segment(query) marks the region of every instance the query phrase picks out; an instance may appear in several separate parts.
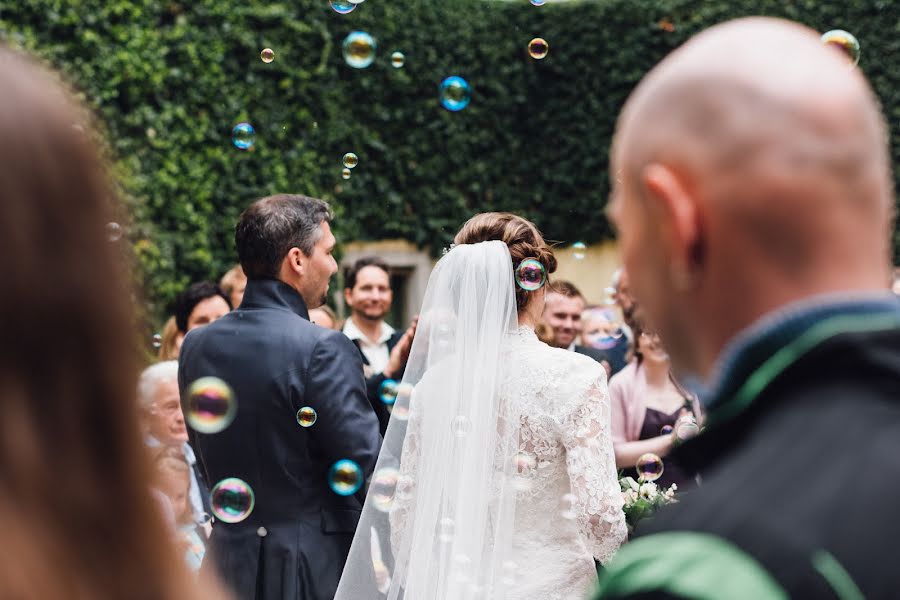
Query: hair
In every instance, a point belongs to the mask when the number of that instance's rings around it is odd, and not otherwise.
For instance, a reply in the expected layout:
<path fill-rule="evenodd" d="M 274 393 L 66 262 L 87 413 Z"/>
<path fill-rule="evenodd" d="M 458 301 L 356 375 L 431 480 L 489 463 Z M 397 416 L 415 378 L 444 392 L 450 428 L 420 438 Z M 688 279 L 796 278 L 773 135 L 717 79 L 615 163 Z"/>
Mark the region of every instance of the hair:
<path fill-rule="evenodd" d="M 358 259 L 348 268 L 345 274 L 345 288 L 351 290 L 355 287 L 358 275 L 361 270 L 366 267 L 372 266 L 382 270 L 390 276 L 390 270 L 388 265 L 382 258 L 375 256 L 366 256 Z"/>
<path fill-rule="evenodd" d="M 297 247 L 307 256 L 311 256 L 315 245 L 321 237 L 321 224 L 333 219 L 333 214 L 327 202 L 301 195 L 279 194 L 257 200 L 242 213 L 235 230 L 235 241 L 241 266 L 249 279 L 277 279 L 283 259 L 292 248 Z"/>
<path fill-rule="evenodd" d="M 6 549 L 0 558 L 0 575 L 4 597 L 26 600 L 149 598 L 165 600 L 222 596 L 218 586 L 201 590 L 180 560 L 159 509 L 146 487 L 151 473 L 140 434 L 136 402 L 122 401 L 133 397 L 139 363 L 130 295 L 126 244 L 108 240 L 104 230 L 120 205 L 106 165 L 97 152 L 102 145 L 91 133 L 91 119 L 57 77 L 24 56 L 0 46 L 0 77 L 5 84 L 0 110 L 0 135 L 4 141 L 0 171 L 4 199 L 0 206 L 0 269 L 5 279 L 0 297 L 0 529 Z M 127 509 L 127 523 L 110 515 Z"/>
<path fill-rule="evenodd" d="M 174 303 L 174 314 L 177 328 L 180 332 L 185 333 L 187 332 L 189 318 L 193 311 L 199 303 L 206 299 L 218 296 L 224 299 L 229 307 L 232 308 L 230 297 L 215 283 L 208 281 L 200 281 L 192 284 L 177 296 Z"/>
<path fill-rule="evenodd" d="M 152 456 L 152 462 L 153 466 L 152 479 L 153 484 L 156 485 L 162 480 L 166 473 L 174 473 L 182 475 L 186 478 L 187 482 L 185 491 L 189 492 L 191 468 L 185 457 L 181 448 L 174 446 L 161 446 L 153 449 Z M 186 506 L 185 513 L 175 515 L 176 524 L 183 524 L 190 521 L 190 517 L 186 519 L 187 514 L 192 517 L 192 510 L 190 506 Z"/>
<path fill-rule="evenodd" d="M 568 298 L 578 298 L 584 300 L 584 297 L 580 290 L 571 282 L 563 280 L 556 280 L 550 287 L 549 291 L 555 293 L 556 293 Z"/>
<path fill-rule="evenodd" d="M 530 258 L 538 260 L 544 267 L 549 284 L 549 276 L 557 269 L 557 261 L 550 246 L 546 242 L 538 229 L 532 222 L 511 213 L 497 212 L 477 214 L 468 220 L 454 238 L 454 244 L 473 244 L 487 241 L 498 240 L 503 242 L 508 246 L 514 271 L 523 260 Z M 522 289 L 513 283 L 515 288 L 517 309 L 520 312 L 524 310 L 530 300 L 530 292 Z"/>
<path fill-rule="evenodd" d="M 163 328 L 161 335 L 161 343 L 158 354 L 159 361 L 177 360 L 180 352 L 177 341 L 179 335 L 183 335 L 178 329 L 175 317 L 171 315 L 167 320 Z"/>
<path fill-rule="evenodd" d="M 239 281 L 247 279 L 240 264 L 235 265 L 224 274 L 220 280 L 219 286 L 230 298 Z"/>
<path fill-rule="evenodd" d="M 158 387 L 161 383 L 168 381 L 177 381 L 178 371 L 178 363 L 175 359 L 156 363 L 146 368 L 140 375 L 137 388 L 139 405 L 143 411 L 147 411 L 151 409 L 155 401 Z"/>

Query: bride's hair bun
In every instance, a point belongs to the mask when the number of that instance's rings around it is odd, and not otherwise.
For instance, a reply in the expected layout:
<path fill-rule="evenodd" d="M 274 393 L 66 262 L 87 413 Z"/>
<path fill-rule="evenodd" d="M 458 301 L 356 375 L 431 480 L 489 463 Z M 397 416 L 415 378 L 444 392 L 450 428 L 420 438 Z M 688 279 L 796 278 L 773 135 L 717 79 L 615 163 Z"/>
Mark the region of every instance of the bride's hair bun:
<path fill-rule="evenodd" d="M 548 276 L 556 270 L 557 262 L 551 247 L 546 243 L 540 232 L 534 224 L 527 220 L 511 213 L 499 212 L 477 214 L 467 221 L 454 238 L 454 244 L 473 244 L 487 241 L 500 240 L 507 244 L 511 256 L 513 271 L 524 260 L 531 258 L 538 260 L 543 265 Z M 529 292 L 515 285 L 517 308 L 521 312 L 529 301 Z"/>

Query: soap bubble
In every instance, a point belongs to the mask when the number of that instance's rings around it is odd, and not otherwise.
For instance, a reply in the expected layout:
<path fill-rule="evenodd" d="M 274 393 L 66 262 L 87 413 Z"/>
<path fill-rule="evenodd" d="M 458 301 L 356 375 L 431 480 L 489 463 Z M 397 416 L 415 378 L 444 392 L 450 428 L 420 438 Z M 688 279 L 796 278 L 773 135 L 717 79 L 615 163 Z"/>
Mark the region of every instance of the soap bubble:
<path fill-rule="evenodd" d="M 546 273 L 543 265 L 536 259 L 531 258 L 523 260 L 515 270 L 515 279 L 518 286 L 524 290 L 529 291 L 535 291 L 541 288 L 546 282 Z"/>
<path fill-rule="evenodd" d="M 697 436 L 700 432 L 700 427 L 694 418 L 690 417 L 686 417 L 679 420 L 676 424 L 675 436 L 682 442 Z"/>
<path fill-rule="evenodd" d="M 455 523 L 453 519 L 449 518 L 442 518 L 439 523 L 439 530 L 438 537 L 441 542 L 448 543 L 452 541 L 455 534 Z"/>
<path fill-rule="evenodd" d="M 345 61 L 349 66 L 359 69 L 365 68 L 371 65 L 375 58 L 375 53 L 377 45 L 373 37 L 367 33 L 362 31 L 355 31 L 348 34 L 343 43 L 343 54 Z"/>
<path fill-rule="evenodd" d="M 237 403 L 232 389 L 221 379 L 214 377 L 204 377 L 196 380 L 188 387 L 184 411 L 185 419 L 192 429 L 201 433 L 210 434 L 221 432 L 233 422 L 237 412 Z"/>
<path fill-rule="evenodd" d="M 106 234 L 108 241 L 112 242 L 116 242 L 120 240 L 123 233 L 121 225 L 115 222 L 111 222 L 106 224 Z"/>
<path fill-rule="evenodd" d="M 461 415 L 456 417 L 455 417 L 452 423 L 451 428 L 455 436 L 459 438 L 465 437 L 471 429 L 471 423 L 467 417 Z"/>
<path fill-rule="evenodd" d="M 347 168 L 352 169 L 356 167 L 358 163 L 358 158 L 356 154 L 351 152 L 347 152 L 342 159 L 343 166 Z"/>
<path fill-rule="evenodd" d="M 514 458 L 513 467 L 514 465 L 514 472 L 513 487 L 520 491 L 526 491 L 531 489 L 535 475 L 536 475 L 537 461 L 534 455 L 520 451 Z"/>
<path fill-rule="evenodd" d="M 528 45 L 528 52 L 531 57 L 535 59 L 540 60 L 546 57 L 549 51 L 549 45 L 545 39 L 537 37 L 531 40 Z"/>
<path fill-rule="evenodd" d="M 153 348 L 157 349 L 161 347 L 162 343 L 162 336 L 158 333 L 157 333 L 153 335 L 152 340 L 152 344 Z"/>
<path fill-rule="evenodd" d="M 317 419 L 317 412 L 312 407 L 306 406 L 298 410 L 296 417 L 298 424 L 305 428 L 310 427 L 316 423 Z"/>
<path fill-rule="evenodd" d="M 451 76 L 444 79 L 439 86 L 441 104 L 448 110 L 455 112 L 463 110 L 470 103 L 471 97 L 471 90 L 467 81 L 461 77 L 457 76 Z"/>
<path fill-rule="evenodd" d="M 260 57 L 263 62 L 268 64 L 274 61 L 275 57 L 275 52 L 270 48 L 265 48 L 260 52 Z"/>
<path fill-rule="evenodd" d="M 379 397 L 384 404 L 391 405 L 395 404 L 399 391 L 399 385 L 397 381 L 393 379 L 385 379 L 381 384 L 378 389 Z"/>
<path fill-rule="evenodd" d="M 330 4 L 332 9 L 339 14 L 347 14 L 351 12 L 356 8 L 356 4 L 351 2 L 348 0 L 330 0 Z"/>
<path fill-rule="evenodd" d="M 391 466 L 377 470 L 372 478 L 369 489 L 370 496 L 376 509 L 382 512 L 389 512 L 393 504 L 397 489 L 399 477 L 399 471 Z"/>
<path fill-rule="evenodd" d="M 820 39 L 825 45 L 836 48 L 844 53 L 852 66 L 858 64 L 860 57 L 860 44 L 854 35 L 844 30 L 831 30 L 822 35 Z"/>
<path fill-rule="evenodd" d="M 341 174 L 343 179 L 347 180 L 350 179 L 351 175 L 351 171 L 350 169 L 345 167 L 344 169 L 343 167 Z"/>
<path fill-rule="evenodd" d="M 542 6 L 545 4 L 546 0 L 530 0 L 531 4 L 535 6 Z"/>
<path fill-rule="evenodd" d="M 210 502 L 212 510 L 217 519 L 226 523 L 237 523 L 246 519 L 252 511 L 255 505 L 255 496 L 249 484 L 238 478 L 232 477 L 223 480 L 216 484 L 210 492 Z"/>
<path fill-rule="evenodd" d="M 238 123 L 233 129 L 232 134 L 232 142 L 235 147 L 242 150 L 246 150 L 252 147 L 255 142 L 255 129 L 247 122 Z"/>
<path fill-rule="evenodd" d="M 405 57 L 403 53 L 398 51 L 396 51 L 391 54 L 391 65 L 396 69 L 402 68 L 405 63 Z"/>
<path fill-rule="evenodd" d="M 647 453 L 640 456 L 635 466 L 639 476 L 639 479 L 643 482 L 651 482 L 655 481 L 663 474 L 664 468 L 663 462 L 661 458 L 655 454 L 651 453 Z"/>
<path fill-rule="evenodd" d="M 577 260 L 581 260 L 585 258 L 586 254 L 586 243 L 578 241 L 573 244 L 571 248 L 572 250 L 573 258 Z"/>
<path fill-rule="evenodd" d="M 348 496 L 354 494 L 362 487 L 364 477 L 361 469 L 357 463 L 348 459 L 343 459 L 336 462 L 331 468 L 328 475 L 328 479 L 331 489 L 337 494 L 343 496 Z"/>
<path fill-rule="evenodd" d="M 673 431 L 673 426 L 668 424 L 661 426 L 660 433 L 660 435 L 664 436 L 665 435 L 671 435 Z"/>

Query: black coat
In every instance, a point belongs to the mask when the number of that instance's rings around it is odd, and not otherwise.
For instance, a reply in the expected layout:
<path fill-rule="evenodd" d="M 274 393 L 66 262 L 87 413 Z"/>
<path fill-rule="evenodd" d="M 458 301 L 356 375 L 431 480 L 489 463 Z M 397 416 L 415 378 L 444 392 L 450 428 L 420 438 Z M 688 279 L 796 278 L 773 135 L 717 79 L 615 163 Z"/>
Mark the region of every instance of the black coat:
<path fill-rule="evenodd" d="M 701 472 L 704 484 L 638 527 L 639 538 L 623 547 L 602 576 L 602 598 L 816 598 L 897 598 L 900 574 L 894 559 L 900 532 L 897 510 L 900 493 L 900 305 L 895 310 L 824 318 L 789 339 L 777 334 L 755 344 L 741 355 L 713 402 L 706 431 L 675 451 L 680 462 Z M 843 331 L 817 342 L 814 333 Z"/>
<path fill-rule="evenodd" d="M 247 482 L 255 492 L 255 507 L 247 519 L 237 524 L 215 523 L 209 549 L 222 577 L 240 600 L 332 600 L 361 511 L 364 489 L 352 496 L 339 496 L 330 489 L 327 479 L 330 466 L 340 459 L 352 459 L 369 476 L 374 468 L 380 445 L 377 420 L 367 399 L 359 352 L 343 334 L 310 324 L 307 309 L 298 292 L 275 280 L 250 280 L 240 308 L 209 325 L 188 333 L 180 353 L 179 385 L 184 399 L 186 387 L 197 378 L 214 375 L 226 381 L 234 390 L 238 405 L 236 420 L 223 432 L 208 435 L 192 432 L 193 444 L 211 487 L 226 477 L 237 477 Z M 303 429 L 295 419 L 299 409 L 310 405 L 318 414 L 313 426 Z"/>
<path fill-rule="evenodd" d="M 366 384 L 367 396 L 372 407 L 378 418 L 380 431 L 383 436 L 385 434 L 390 418 L 390 412 L 387 405 L 382 401 L 380 392 L 381 386 L 387 378 L 383 373 L 375 373 L 366 378 Z M 401 331 L 395 331 L 386 343 L 389 354 L 405 333 Z M 361 359 L 364 365 L 369 365 L 370 363 L 363 353 L 358 339 L 352 341 L 359 351 Z M 398 381 L 402 378 L 403 370 L 395 376 Z"/>

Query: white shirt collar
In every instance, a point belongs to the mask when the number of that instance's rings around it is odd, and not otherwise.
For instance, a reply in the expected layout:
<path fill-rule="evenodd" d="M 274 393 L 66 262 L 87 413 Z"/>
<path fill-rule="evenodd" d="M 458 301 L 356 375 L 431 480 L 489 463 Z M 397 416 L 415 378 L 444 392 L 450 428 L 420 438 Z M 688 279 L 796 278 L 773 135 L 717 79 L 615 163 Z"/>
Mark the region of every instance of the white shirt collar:
<path fill-rule="evenodd" d="M 350 340 L 359 340 L 364 344 L 372 344 L 364 333 L 358 328 L 351 317 L 346 320 L 342 331 Z M 381 323 L 381 334 L 376 345 L 385 344 L 396 331 L 390 325 L 383 321 Z"/>

